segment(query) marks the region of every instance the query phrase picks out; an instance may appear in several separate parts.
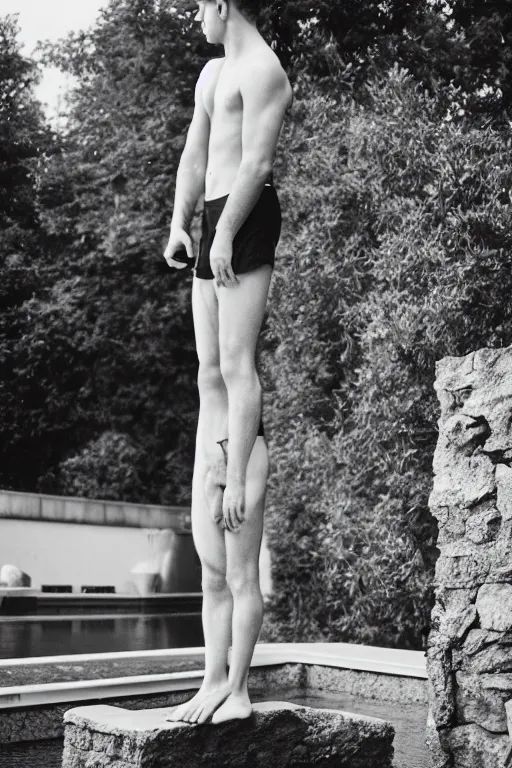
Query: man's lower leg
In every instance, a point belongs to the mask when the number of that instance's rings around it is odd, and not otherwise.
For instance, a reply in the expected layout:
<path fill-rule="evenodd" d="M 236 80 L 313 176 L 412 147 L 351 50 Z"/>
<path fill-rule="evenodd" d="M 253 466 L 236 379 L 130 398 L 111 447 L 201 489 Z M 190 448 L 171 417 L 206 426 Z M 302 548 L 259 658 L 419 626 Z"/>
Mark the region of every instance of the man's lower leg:
<path fill-rule="evenodd" d="M 203 563 L 202 589 L 203 595 L 202 617 L 205 646 L 205 673 L 201 687 L 195 696 L 175 709 L 168 718 L 173 721 L 179 720 L 204 724 L 230 693 L 227 670 L 228 649 L 231 642 L 231 635 L 233 600 L 231 592 L 226 582 L 224 574 L 208 566 Z"/>
<path fill-rule="evenodd" d="M 200 408 L 196 439 L 196 457 L 199 453 L 207 460 L 216 459 L 218 448 L 217 441 L 227 437 L 228 423 L 228 394 L 219 366 L 207 366 L 203 364 L 199 367 L 198 384 L 200 399 Z"/>
<path fill-rule="evenodd" d="M 168 719 L 192 722 L 205 722 L 228 695 L 227 678 L 227 656 L 231 638 L 232 596 L 225 579 L 225 558 L 216 553 L 216 567 L 206 564 L 210 545 L 208 538 L 212 534 L 205 531 L 201 535 L 206 537 L 199 546 L 202 562 L 203 609 L 202 615 L 205 644 L 205 675 L 200 689 L 194 697 L 174 710 Z M 227 413 L 227 394 L 218 367 L 212 366 L 202 366 L 199 384 L 201 402 L 196 441 L 196 454 L 192 493 L 192 514 L 198 519 L 204 518 L 200 526 L 212 523 L 205 492 L 205 482 L 210 458 L 215 452 L 216 442 L 226 429 Z"/>
<path fill-rule="evenodd" d="M 248 673 L 254 650 L 262 626 L 263 614 L 263 601 L 260 588 L 259 578 L 249 578 L 230 588 L 233 595 L 232 646 L 229 673 L 229 681 L 232 692 L 237 693 L 247 692 L 247 683 Z"/>
<path fill-rule="evenodd" d="M 248 680 L 249 668 L 262 623 L 263 613 L 263 602 L 258 578 L 250 578 L 231 586 L 233 597 L 233 637 L 229 673 L 229 687 L 230 693 L 226 700 L 217 710 L 212 717 L 212 723 L 218 723 L 233 719 L 243 719 L 249 717 L 252 711 L 248 688 Z"/>
<path fill-rule="evenodd" d="M 261 415 L 261 407 L 262 395 L 260 382 L 254 365 L 249 361 L 232 361 L 229 365 L 224 367 L 223 374 L 228 396 L 228 416 L 229 450 L 227 469 L 227 486 L 234 484 L 245 484 L 247 465 L 257 436 Z"/>
<path fill-rule="evenodd" d="M 227 657 L 228 649 L 231 643 L 231 635 L 233 600 L 231 592 L 223 575 L 211 573 L 206 574 L 203 567 L 203 595 L 202 616 L 203 630 L 205 645 L 205 674 L 203 684 L 205 688 L 215 688 L 227 683 Z"/>

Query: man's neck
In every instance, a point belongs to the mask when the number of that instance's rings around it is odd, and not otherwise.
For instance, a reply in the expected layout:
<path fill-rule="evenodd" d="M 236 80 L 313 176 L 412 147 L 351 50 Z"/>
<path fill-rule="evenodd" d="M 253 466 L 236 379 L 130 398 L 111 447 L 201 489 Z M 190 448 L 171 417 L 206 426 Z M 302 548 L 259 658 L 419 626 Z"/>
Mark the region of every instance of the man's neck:
<path fill-rule="evenodd" d="M 243 52 L 247 51 L 257 40 L 261 39 L 261 35 L 255 26 L 248 23 L 240 23 L 228 24 L 225 38 L 223 43 L 226 60 L 233 61 L 239 59 Z"/>

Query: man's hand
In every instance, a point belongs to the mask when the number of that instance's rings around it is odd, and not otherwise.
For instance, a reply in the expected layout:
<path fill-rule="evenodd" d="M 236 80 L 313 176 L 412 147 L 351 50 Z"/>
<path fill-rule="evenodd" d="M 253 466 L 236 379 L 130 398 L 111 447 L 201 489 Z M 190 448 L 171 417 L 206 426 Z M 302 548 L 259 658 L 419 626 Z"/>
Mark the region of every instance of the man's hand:
<path fill-rule="evenodd" d="M 232 240 L 229 236 L 217 231 L 214 238 L 210 251 L 210 265 L 218 286 L 228 287 L 240 282 L 233 271 L 231 261 L 232 263 L 233 245 Z"/>
<path fill-rule="evenodd" d="M 235 533 L 238 531 L 245 519 L 245 488 L 243 484 L 232 484 L 228 483 L 224 491 L 222 509 L 225 528 L 229 531 Z"/>
<path fill-rule="evenodd" d="M 178 269 L 182 269 L 187 267 L 187 264 L 174 260 L 173 256 L 179 251 L 185 249 L 189 258 L 193 260 L 193 250 L 191 238 L 182 228 L 171 228 L 171 230 L 168 244 L 164 253 L 164 257 L 170 267 L 174 267 Z"/>

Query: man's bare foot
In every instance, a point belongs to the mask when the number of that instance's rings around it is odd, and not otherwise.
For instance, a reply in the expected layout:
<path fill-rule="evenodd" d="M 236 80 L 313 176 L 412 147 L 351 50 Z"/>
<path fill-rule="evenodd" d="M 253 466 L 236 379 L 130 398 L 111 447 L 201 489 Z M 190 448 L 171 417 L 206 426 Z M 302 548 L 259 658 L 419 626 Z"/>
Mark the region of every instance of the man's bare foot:
<path fill-rule="evenodd" d="M 230 693 L 224 702 L 215 712 L 212 717 L 211 723 L 216 724 L 235 719 L 247 719 L 252 713 L 252 706 L 248 694 L 234 693 Z"/>
<path fill-rule="evenodd" d="M 167 716 L 166 720 L 173 722 L 181 721 L 185 722 L 201 724 L 205 722 L 226 699 L 230 693 L 230 686 L 226 683 L 215 688 L 201 689 L 198 692 L 192 699 L 180 705 Z"/>

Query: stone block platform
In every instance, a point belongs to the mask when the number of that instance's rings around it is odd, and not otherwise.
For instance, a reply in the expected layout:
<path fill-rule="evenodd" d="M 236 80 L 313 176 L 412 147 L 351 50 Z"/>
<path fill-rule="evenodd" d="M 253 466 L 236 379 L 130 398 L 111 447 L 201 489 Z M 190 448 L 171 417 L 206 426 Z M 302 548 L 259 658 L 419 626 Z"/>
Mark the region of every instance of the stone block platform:
<path fill-rule="evenodd" d="M 386 721 L 333 710 L 316 709 L 283 702 L 264 702 L 253 705 L 253 714 L 250 718 L 216 725 L 193 725 L 167 722 L 165 718 L 173 708 L 132 711 L 105 705 L 79 707 L 68 711 L 65 716 L 65 739 L 62 768 L 312 768 L 392 768 L 394 728 Z"/>

